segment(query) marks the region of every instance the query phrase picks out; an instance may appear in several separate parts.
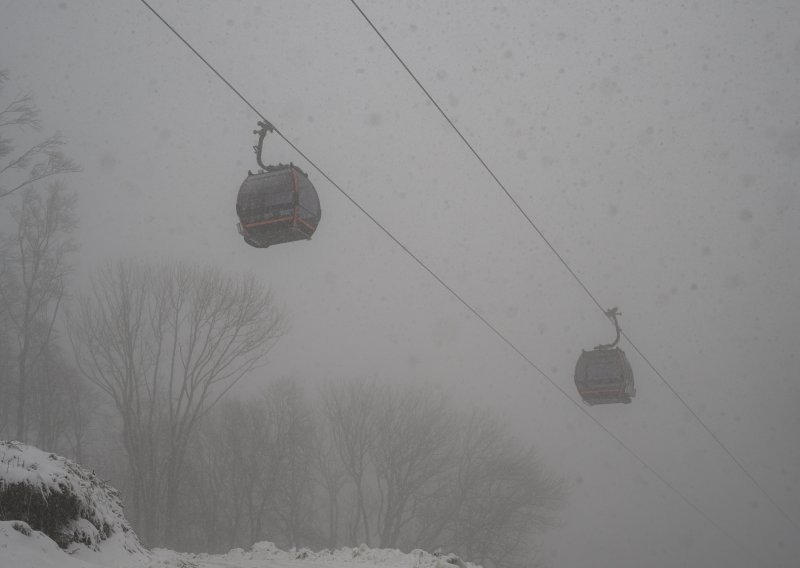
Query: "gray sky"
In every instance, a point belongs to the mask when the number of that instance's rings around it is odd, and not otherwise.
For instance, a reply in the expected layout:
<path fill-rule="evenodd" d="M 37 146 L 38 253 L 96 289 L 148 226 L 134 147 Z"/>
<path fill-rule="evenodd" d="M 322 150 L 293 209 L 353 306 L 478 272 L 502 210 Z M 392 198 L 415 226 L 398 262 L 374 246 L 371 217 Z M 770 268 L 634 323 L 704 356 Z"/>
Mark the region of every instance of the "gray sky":
<path fill-rule="evenodd" d="M 672 385 L 791 517 L 800 523 L 800 252 L 800 5 L 795 1 L 617 2 L 364 2 L 362 7 L 602 304 L 621 307 L 623 327 Z M 323 219 L 313 240 L 258 251 L 244 244 L 236 232 L 235 197 L 246 170 L 257 168 L 251 149 L 256 116 L 137 1 L 0 1 L 0 67 L 12 72 L 11 86 L 34 93 L 47 133 L 59 130 L 70 140 L 66 152 L 85 167 L 68 181 L 80 194 L 80 266 L 84 273 L 108 257 L 185 258 L 262 276 L 291 317 L 292 330 L 275 349 L 268 372 L 315 381 L 363 376 L 389 381 L 435 381 L 465 403 L 492 404 L 509 417 L 550 467 L 573 483 L 560 525 L 544 537 L 545 558 L 551 566 L 794 566 L 800 554 L 800 536 L 627 345 L 639 389 L 633 405 L 585 408 L 718 524 L 717 528 L 692 509 L 473 317 L 283 142 L 268 138 L 265 161 L 293 161 L 308 171 L 322 199 Z M 613 339 L 613 329 L 468 151 L 349 2 L 200 2 L 157 0 L 153 5 L 263 113 L 349 193 L 576 399 L 571 371 L 580 350 Z"/>

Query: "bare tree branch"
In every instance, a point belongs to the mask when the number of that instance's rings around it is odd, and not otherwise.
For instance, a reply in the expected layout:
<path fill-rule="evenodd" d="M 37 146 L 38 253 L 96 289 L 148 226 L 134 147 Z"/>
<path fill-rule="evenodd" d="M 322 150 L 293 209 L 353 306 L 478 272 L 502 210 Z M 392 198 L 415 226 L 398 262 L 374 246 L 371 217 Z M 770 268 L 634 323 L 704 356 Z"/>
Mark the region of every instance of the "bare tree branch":
<path fill-rule="evenodd" d="M 61 152 L 64 141 L 59 133 L 35 144 L 9 160 L 4 164 L 0 163 L 0 198 L 8 196 L 24 188 L 30 187 L 37 182 L 55 175 L 82 171 L 80 167 Z M 13 97 L 0 111 L 0 158 L 6 158 L 13 154 L 15 147 L 11 138 L 2 135 L 3 129 L 11 128 L 23 131 L 40 129 L 39 112 L 30 93 Z M 9 77 L 7 71 L 0 71 L 0 95 Z"/>

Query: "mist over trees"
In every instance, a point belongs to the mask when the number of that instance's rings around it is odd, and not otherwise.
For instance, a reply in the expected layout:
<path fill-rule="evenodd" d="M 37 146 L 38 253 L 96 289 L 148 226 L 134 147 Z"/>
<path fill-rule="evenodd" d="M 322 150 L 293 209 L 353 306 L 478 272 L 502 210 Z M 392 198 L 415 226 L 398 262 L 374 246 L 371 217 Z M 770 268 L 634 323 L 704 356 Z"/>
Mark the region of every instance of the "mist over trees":
<path fill-rule="evenodd" d="M 64 143 L 58 135 L 34 143 L 25 149 L 18 149 L 12 134 L 23 135 L 40 129 L 38 111 L 30 95 L 17 94 L 6 97 L 8 73 L 0 70 L 0 205 L 4 206 L 7 219 L 0 234 L 0 390 L 2 396 L 0 430 L 4 436 L 11 434 L 17 440 L 54 447 L 71 437 L 74 446 L 81 434 L 78 422 L 69 413 L 81 391 L 77 376 L 70 367 L 58 342 L 57 324 L 67 295 L 67 283 L 76 249 L 72 234 L 78 224 L 75 215 L 76 193 L 70 191 L 57 175 L 78 171 L 78 167 L 57 149 Z M 45 188 L 40 183 L 48 177 Z"/>
<path fill-rule="evenodd" d="M 250 275 L 226 274 L 216 267 L 129 259 L 102 262 L 81 291 L 71 279 L 77 263 L 77 191 L 70 190 L 64 175 L 80 169 L 59 151 L 64 142 L 60 136 L 18 143 L 13 136 L 35 135 L 41 124 L 31 95 L 7 95 L 8 73 L 0 72 L 0 305 L 0 438 L 17 440 L 68 456 L 94 469 L 120 489 L 131 523 L 146 545 L 197 551 L 221 552 L 268 539 L 283 547 L 331 548 L 364 544 L 377 547 L 452 551 L 491 568 L 530 566 L 535 556 L 537 534 L 550 525 L 566 490 L 561 480 L 547 473 L 529 445 L 514 437 L 506 423 L 482 409 L 462 408 L 438 388 L 402 383 L 389 386 L 346 377 L 315 386 L 293 378 L 272 378 L 267 365 L 270 351 L 278 348 L 289 324 L 266 285 Z M 248 375 L 264 386 L 255 395 L 236 386 Z"/>
<path fill-rule="evenodd" d="M 459 407 L 444 394 L 428 387 L 408 385 L 387 386 L 358 380 L 330 382 L 317 389 L 305 389 L 297 379 L 283 379 L 270 383 L 257 398 L 230 397 L 215 408 L 192 440 L 189 455 L 191 478 L 183 486 L 181 525 L 186 532 L 178 545 L 191 550 L 203 545 L 213 551 L 224 551 L 267 538 L 284 547 L 332 548 L 363 543 L 383 548 L 451 550 L 486 566 L 529 566 L 535 550 L 535 537 L 551 523 L 566 490 L 561 480 L 547 474 L 531 448 L 510 434 L 509 427 L 489 412 Z"/>
<path fill-rule="evenodd" d="M 71 338 L 78 367 L 83 375 L 111 399 L 121 421 L 122 439 L 132 476 L 131 496 L 134 523 L 143 528 L 145 541 L 151 541 L 162 531 L 169 542 L 176 528 L 174 517 L 189 439 L 205 414 L 244 376 L 262 362 L 283 329 L 283 319 L 274 307 L 270 293 L 251 276 L 239 279 L 227 276 L 212 268 L 199 268 L 180 263 L 151 265 L 129 261 L 103 265 L 92 279 L 90 293 L 83 298 L 70 324 Z"/>

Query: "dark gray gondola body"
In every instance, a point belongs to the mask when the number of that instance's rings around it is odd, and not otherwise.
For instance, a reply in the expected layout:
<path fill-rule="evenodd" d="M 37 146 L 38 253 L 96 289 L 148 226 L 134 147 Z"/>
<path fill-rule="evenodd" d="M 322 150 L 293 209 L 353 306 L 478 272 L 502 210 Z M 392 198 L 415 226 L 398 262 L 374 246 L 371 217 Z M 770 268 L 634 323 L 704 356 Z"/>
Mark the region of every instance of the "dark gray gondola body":
<path fill-rule="evenodd" d="M 321 218 L 321 209 L 318 195 L 307 175 L 294 165 L 270 167 L 268 171 L 249 175 L 241 185 L 237 200 L 236 210 L 240 221 L 239 230 L 247 243 L 255 247 L 264 248 L 273 245 L 311 238 Z"/>
<path fill-rule="evenodd" d="M 575 384 L 584 402 L 591 405 L 609 403 L 630 403 L 635 394 L 635 389 L 632 369 L 624 352 L 617 347 L 609 349 L 596 349 L 589 351 L 583 351 L 577 362 L 575 370 Z"/>

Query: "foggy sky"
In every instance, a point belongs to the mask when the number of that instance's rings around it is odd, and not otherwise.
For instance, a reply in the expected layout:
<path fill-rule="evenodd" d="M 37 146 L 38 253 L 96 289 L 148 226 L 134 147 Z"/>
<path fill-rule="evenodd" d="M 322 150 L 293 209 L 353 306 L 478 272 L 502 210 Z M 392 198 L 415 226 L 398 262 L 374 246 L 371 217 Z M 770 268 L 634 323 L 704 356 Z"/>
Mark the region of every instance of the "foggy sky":
<path fill-rule="evenodd" d="M 800 251 L 800 4 L 780 1 L 671 3 L 537 2 L 366 2 L 361 6 L 602 304 L 621 308 L 623 328 L 686 401 L 794 520 L 800 523 Z M 45 133 L 61 131 L 69 141 L 65 151 L 85 168 L 67 180 L 79 194 L 80 281 L 98 262 L 111 258 L 185 258 L 263 277 L 291 319 L 291 331 L 272 352 L 268 376 L 292 375 L 309 382 L 358 376 L 393 382 L 436 382 L 465 404 L 491 404 L 513 421 L 521 437 L 535 444 L 545 464 L 572 484 L 559 525 L 544 536 L 544 558 L 550 566 L 794 566 L 800 554 L 800 537 L 628 345 L 621 345 L 632 361 L 638 392 L 633 404 L 586 409 L 718 524 L 707 522 L 470 314 L 290 148 L 274 137 L 266 139 L 265 162 L 294 162 L 309 173 L 322 201 L 323 218 L 313 240 L 261 250 L 247 247 L 236 232 L 235 197 L 246 170 L 257 168 L 251 148 L 257 117 L 140 3 L 87 1 L 0 2 L 0 67 L 11 71 L 10 89 L 31 90 L 40 108 Z M 576 400 L 572 372 L 580 350 L 613 340 L 613 328 L 506 198 L 349 2 L 179 2 L 163 0 L 152 4 L 276 126 Z"/>

